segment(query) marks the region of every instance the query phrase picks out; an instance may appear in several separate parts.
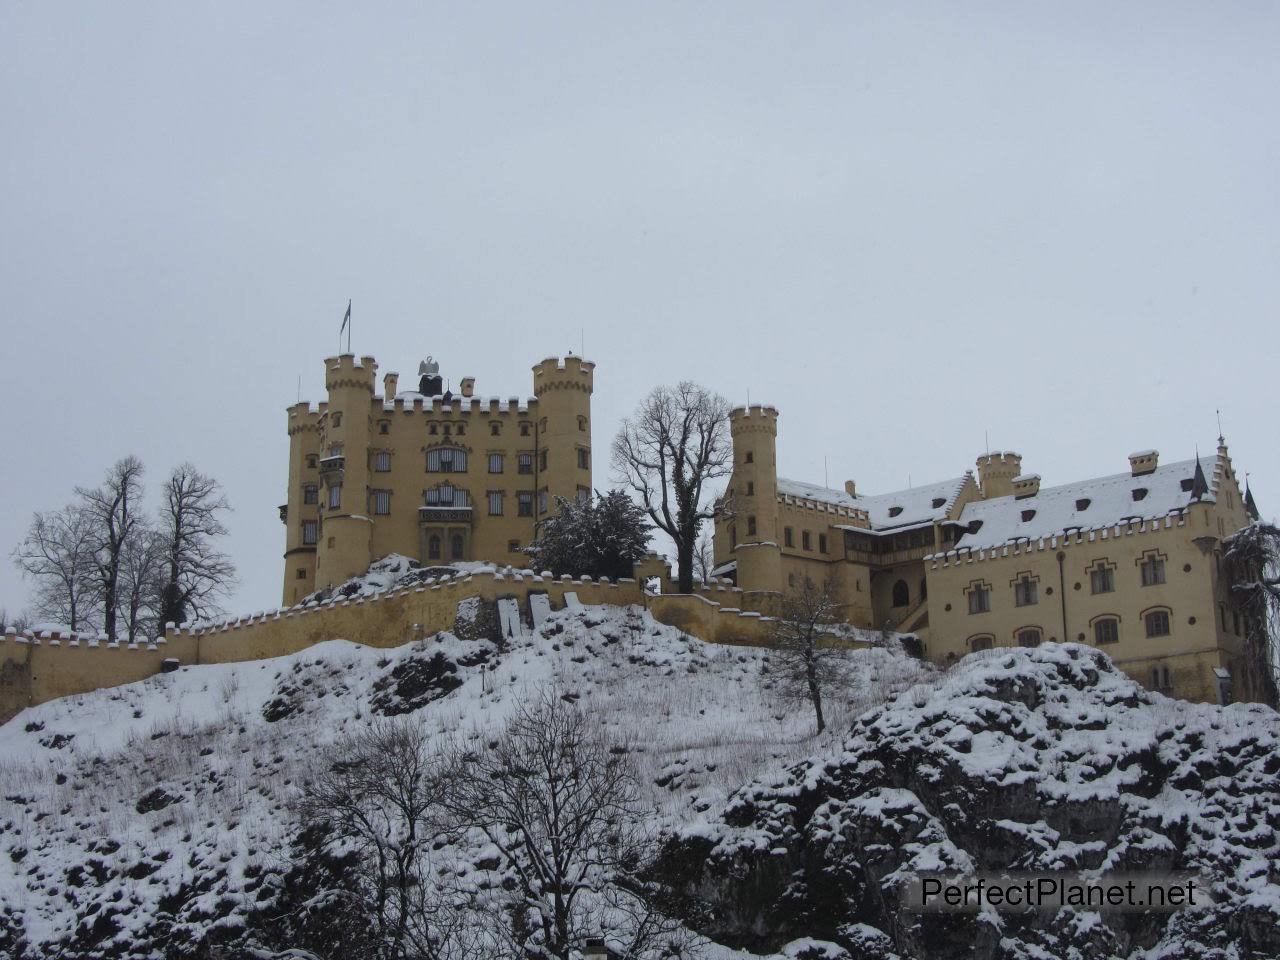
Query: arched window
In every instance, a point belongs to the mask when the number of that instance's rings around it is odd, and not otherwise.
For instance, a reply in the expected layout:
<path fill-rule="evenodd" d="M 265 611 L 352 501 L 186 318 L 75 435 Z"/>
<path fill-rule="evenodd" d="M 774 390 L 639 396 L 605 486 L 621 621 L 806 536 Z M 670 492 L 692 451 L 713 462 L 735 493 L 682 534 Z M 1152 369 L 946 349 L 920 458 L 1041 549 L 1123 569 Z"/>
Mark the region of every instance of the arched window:
<path fill-rule="evenodd" d="M 991 649 L 994 645 L 994 638 L 989 635 L 980 635 L 969 638 L 968 644 L 971 650 L 975 651 Z"/>
<path fill-rule="evenodd" d="M 1169 611 L 1164 609 L 1158 609 L 1147 612 L 1144 616 L 1144 621 L 1147 637 L 1162 637 L 1170 634 L 1170 618 Z"/>
<path fill-rule="evenodd" d="M 905 580 L 900 579 L 894 583 L 892 590 L 892 605 L 895 607 L 904 607 L 910 604 L 909 589 Z"/>
<path fill-rule="evenodd" d="M 1093 624 L 1095 644 L 1102 645 L 1116 643 L 1119 639 L 1119 620 L 1114 617 L 1099 617 Z"/>
<path fill-rule="evenodd" d="M 463 559 L 463 550 L 464 540 L 462 534 L 454 534 L 451 539 L 451 559 L 458 560 Z"/>
<path fill-rule="evenodd" d="M 441 558 L 441 538 L 434 534 L 429 537 L 428 544 L 428 559 L 437 560 Z"/>
<path fill-rule="evenodd" d="M 1016 634 L 1016 640 L 1018 645 L 1024 647 L 1038 647 L 1042 641 L 1042 635 L 1040 629 L 1035 627 L 1027 627 L 1019 630 Z"/>

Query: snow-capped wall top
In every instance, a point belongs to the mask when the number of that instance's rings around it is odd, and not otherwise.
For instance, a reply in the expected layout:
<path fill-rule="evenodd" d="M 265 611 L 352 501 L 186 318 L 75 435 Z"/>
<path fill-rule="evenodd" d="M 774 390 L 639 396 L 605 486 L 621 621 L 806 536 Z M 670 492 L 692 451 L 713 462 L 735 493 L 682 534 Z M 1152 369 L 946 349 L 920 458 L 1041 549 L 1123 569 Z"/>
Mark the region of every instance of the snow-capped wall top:
<path fill-rule="evenodd" d="M 848 509 L 864 511 L 870 516 L 872 531 L 889 530 L 943 519 L 966 483 L 966 476 L 899 491 L 871 496 L 851 496 L 846 493 L 818 485 L 779 477 L 777 483 L 779 494 L 824 502 Z"/>
<path fill-rule="evenodd" d="M 1108 527 L 1134 519 L 1160 519 L 1187 506 L 1191 501 L 1191 486 L 1197 462 L 1193 459 L 1163 465 L 1144 475 L 1136 476 L 1129 472 L 1042 489 L 1033 495 L 1024 497 L 1008 496 L 967 503 L 959 518 L 959 524 L 978 525 L 956 543 L 957 548 L 983 549 L 1022 539 L 1034 540 L 1063 534 L 1068 529 L 1090 530 Z M 1212 501 L 1212 494 L 1206 494 L 1203 500 Z"/>

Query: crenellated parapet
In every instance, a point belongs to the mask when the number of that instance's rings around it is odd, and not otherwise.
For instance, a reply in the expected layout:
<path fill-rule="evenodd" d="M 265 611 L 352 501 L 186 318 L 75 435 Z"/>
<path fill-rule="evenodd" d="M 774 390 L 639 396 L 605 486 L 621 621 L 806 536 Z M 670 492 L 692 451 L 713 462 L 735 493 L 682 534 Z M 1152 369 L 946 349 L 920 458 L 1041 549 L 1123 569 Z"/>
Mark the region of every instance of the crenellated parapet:
<path fill-rule="evenodd" d="M 753 404 L 748 406 L 741 406 L 733 408 L 730 413 L 731 434 L 736 435 L 751 432 L 764 432 L 776 438 L 777 432 L 778 409 L 770 405 Z"/>
<path fill-rule="evenodd" d="M 562 358 L 548 357 L 533 367 L 534 394 L 539 396 L 550 390 L 571 390 L 582 391 L 589 395 L 593 392 L 593 375 L 595 363 L 573 355 Z"/>
<path fill-rule="evenodd" d="M 367 389 L 370 395 L 374 394 L 377 366 L 375 358 L 371 356 L 357 357 L 351 354 L 343 354 L 336 357 L 325 358 L 326 380 L 326 390 L 330 392 L 344 388 Z"/>

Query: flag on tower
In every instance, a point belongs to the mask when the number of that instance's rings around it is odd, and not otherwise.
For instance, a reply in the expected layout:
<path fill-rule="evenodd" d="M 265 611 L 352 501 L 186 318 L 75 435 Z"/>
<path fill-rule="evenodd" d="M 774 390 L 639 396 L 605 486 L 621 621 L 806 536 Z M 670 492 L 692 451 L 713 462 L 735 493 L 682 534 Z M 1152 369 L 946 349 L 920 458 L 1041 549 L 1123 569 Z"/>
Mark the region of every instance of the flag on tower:
<path fill-rule="evenodd" d="M 350 299 L 340 329 L 340 334 L 346 330 L 351 318 L 351 301 Z"/>

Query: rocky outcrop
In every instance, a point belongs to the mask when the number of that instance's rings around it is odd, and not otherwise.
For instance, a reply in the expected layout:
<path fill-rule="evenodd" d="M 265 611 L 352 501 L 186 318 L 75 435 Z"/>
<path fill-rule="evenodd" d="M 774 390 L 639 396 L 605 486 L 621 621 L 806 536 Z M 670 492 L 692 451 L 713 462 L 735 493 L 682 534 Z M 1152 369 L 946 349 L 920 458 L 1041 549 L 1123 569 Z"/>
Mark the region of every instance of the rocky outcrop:
<path fill-rule="evenodd" d="M 763 952 L 792 950 L 795 938 L 812 937 L 862 959 L 914 956 L 923 960 L 1163 956 L 1172 957 L 1280 956 L 1280 716 L 1264 706 L 1190 704 L 1146 692 L 1118 671 L 1103 653 L 1074 644 L 971 656 L 938 685 L 917 687 L 861 717 L 837 755 L 810 759 L 777 777 L 744 786 L 712 821 L 687 827 L 667 837 L 656 873 L 696 900 L 688 921 L 719 942 Z M 1200 872 L 1210 878 L 1216 907 L 1178 913 L 921 913 L 907 904 L 907 883 L 929 872 L 972 874 L 1002 871 Z"/>

